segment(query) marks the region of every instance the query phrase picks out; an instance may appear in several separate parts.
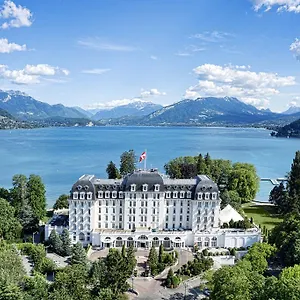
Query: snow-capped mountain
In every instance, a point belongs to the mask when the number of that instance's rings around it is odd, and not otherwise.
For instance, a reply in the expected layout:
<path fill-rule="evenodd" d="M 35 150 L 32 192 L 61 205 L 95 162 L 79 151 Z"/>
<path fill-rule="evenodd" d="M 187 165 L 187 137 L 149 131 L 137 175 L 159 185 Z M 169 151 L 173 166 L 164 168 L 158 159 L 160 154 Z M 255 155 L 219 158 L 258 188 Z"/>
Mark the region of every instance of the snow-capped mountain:
<path fill-rule="evenodd" d="M 0 90 L 0 108 L 5 110 L 13 116 L 23 120 L 34 119 L 43 119 L 51 117 L 79 118 L 83 118 L 87 117 L 84 114 L 73 108 L 67 107 L 61 104 L 51 105 L 47 103 L 41 102 L 22 92 L 18 91 L 6 91 Z"/>
<path fill-rule="evenodd" d="M 294 114 L 300 112 L 300 107 L 296 106 L 290 106 L 286 111 L 282 112 L 282 114 L 289 115 Z"/>
<path fill-rule="evenodd" d="M 150 114 L 155 111 L 160 109 L 164 106 L 150 102 L 140 101 L 136 101 L 131 103 L 111 108 L 104 108 L 98 111 L 92 118 L 95 120 L 107 119 L 124 117 L 127 116 L 144 116 Z"/>

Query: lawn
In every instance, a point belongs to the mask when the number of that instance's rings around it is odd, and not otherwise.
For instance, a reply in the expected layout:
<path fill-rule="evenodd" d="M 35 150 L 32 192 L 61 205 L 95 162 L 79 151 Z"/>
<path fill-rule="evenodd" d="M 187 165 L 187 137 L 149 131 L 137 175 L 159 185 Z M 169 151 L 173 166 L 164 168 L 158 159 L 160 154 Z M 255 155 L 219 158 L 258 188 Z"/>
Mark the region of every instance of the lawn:
<path fill-rule="evenodd" d="M 261 227 L 265 226 L 267 229 L 271 229 L 276 225 L 282 221 L 282 217 L 277 214 L 276 214 L 274 206 L 268 204 L 264 204 L 248 203 L 242 206 L 244 211 L 248 218 L 253 218 L 255 224 L 260 225 L 261 225 Z"/>

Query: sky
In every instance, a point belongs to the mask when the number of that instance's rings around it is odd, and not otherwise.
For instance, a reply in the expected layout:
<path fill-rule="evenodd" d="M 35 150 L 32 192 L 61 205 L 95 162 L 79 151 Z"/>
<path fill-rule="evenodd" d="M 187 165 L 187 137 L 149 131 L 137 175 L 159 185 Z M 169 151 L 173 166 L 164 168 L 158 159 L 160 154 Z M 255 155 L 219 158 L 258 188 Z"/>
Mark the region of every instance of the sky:
<path fill-rule="evenodd" d="M 300 14 L 300 0 L 92 0 L 54 0 L 48 1 L 26 0 L 0 1 L 0 89 L 20 90 L 41 101 L 52 104 L 61 103 L 67 106 L 79 106 L 85 108 L 104 108 L 141 100 L 167 105 L 185 99 L 193 99 L 206 96 L 225 97 L 236 97 L 259 108 L 269 108 L 274 111 L 283 111 L 292 105 L 300 105 Z"/>

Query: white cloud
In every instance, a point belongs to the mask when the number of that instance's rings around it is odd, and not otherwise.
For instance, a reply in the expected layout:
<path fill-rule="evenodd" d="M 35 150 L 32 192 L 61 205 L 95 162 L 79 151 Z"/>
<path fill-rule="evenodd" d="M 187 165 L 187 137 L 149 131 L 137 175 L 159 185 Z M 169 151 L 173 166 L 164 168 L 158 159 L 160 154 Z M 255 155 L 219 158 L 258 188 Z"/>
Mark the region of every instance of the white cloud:
<path fill-rule="evenodd" d="M 154 97 L 159 96 L 164 96 L 167 94 L 164 92 L 157 91 L 159 90 L 155 88 L 148 90 L 142 90 L 139 96 L 131 98 L 127 98 L 115 100 L 109 102 L 103 103 L 95 103 L 86 107 L 89 109 L 110 109 L 118 106 L 127 105 L 132 103 L 141 102 L 147 102 L 146 98 Z"/>
<path fill-rule="evenodd" d="M 204 64 L 194 69 L 194 73 L 198 76 L 199 80 L 197 84 L 188 88 L 186 91 L 184 98 L 196 99 L 196 98 L 204 96 L 211 96 L 222 97 L 227 96 L 232 97 L 236 97 L 245 102 L 258 106 L 265 106 L 268 102 L 270 97 L 280 93 L 280 88 L 296 85 L 295 77 L 289 76 L 283 77 L 275 73 L 257 72 L 250 71 L 250 66 L 231 66 L 233 65 L 222 66 L 210 64 Z"/>
<path fill-rule="evenodd" d="M 252 0 L 252 1 L 254 5 L 254 10 L 257 11 L 264 9 L 266 12 L 271 10 L 273 7 L 277 8 L 277 12 L 287 11 L 288 12 L 300 13 L 300 0 Z"/>
<path fill-rule="evenodd" d="M 104 69 L 99 68 L 95 68 L 95 69 L 84 70 L 81 72 L 87 74 L 100 75 L 110 71 L 112 69 L 105 68 L 107 69 L 103 68 Z"/>
<path fill-rule="evenodd" d="M 154 88 L 155 89 L 152 89 L 144 91 L 141 92 L 140 98 L 147 98 L 153 96 L 165 96 L 166 94 L 165 92 L 161 92 Z"/>
<path fill-rule="evenodd" d="M 61 74 L 68 75 L 69 71 L 65 69 L 60 68 L 51 66 L 47 64 L 39 64 L 37 65 L 26 65 L 24 69 L 16 70 L 11 70 L 5 65 L 0 65 L 0 78 L 9 80 L 11 83 L 18 84 L 22 84 L 27 85 L 40 83 L 41 79 L 43 79 L 43 76 L 52 76 Z"/>
<path fill-rule="evenodd" d="M 152 55 L 149 57 L 153 60 L 157 60 L 159 58 L 156 56 Z"/>
<path fill-rule="evenodd" d="M 299 39 L 295 39 L 295 40 L 290 46 L 290 50 L 294 55 L 297 60 L 300 60 L 300 41 Z"/>
<path fill-rule="evenodd" d="M 27 49 L 27 48 L 26 44 L 22 45 L 21 45 L 14 43 L 9 43 L 7 39 L 3 38 L 1 38 L 0 41 L 0 53 L 10 53 L 16 51 L 26 51 Z"/>
<path fill-rule="evenodd" d="M 175 55 L 179 56 L 188 57 L 186 56 L 191 56 L 191 54 L 187 52 L 178 52 L 176 53 L 175 54 Z"/>
<path fill-rule="evenodd" d="M 88 48 L 96 50 L 117 51 L 123 51 L 127 52 L 139 50 L 136 48 L 131 46 L 116 44 L 104 42 L 101 39 L 97 38 L 86 38 L 88 39 L 83 39 L 78 41 L 78 44 L 87 48 Z"/>
<path fill-rule="evenodd" d="M 192 35 L 191 38 L 199 39 L 200 40 L 204 42 L 213 43 L 222 42 L 227 39 L 231 37 L 234 37 L 234 35 L 230 33 L 217 31 L 205 31 L 205 32 Z"/>
<path fill-rule="evenodd" d="M 0 18 L 9 20 L 1 25 L 2 30 L 3 29 L 7 29 L 13 27 L 17 28 L 22 27 L 28 27 L 32 25 L 32 14 L 30 10 L 20 5 L 18 7 L 13 1 L 7 0 L 6 0 L 0 10 Z"/>

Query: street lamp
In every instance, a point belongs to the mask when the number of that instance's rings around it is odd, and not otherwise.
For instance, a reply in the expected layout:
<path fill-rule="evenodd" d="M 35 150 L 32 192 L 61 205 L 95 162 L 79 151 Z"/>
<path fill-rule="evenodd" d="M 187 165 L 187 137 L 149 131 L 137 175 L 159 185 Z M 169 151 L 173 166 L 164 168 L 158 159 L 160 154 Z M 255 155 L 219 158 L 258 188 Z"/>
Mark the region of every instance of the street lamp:
<path fill-rule="evenodd" d="M 134 290 L 134 285 L 133 284 L 134 280 L 134 276 L 132 274 L 131 278 L 132 282 L 132 290 Z"/>

